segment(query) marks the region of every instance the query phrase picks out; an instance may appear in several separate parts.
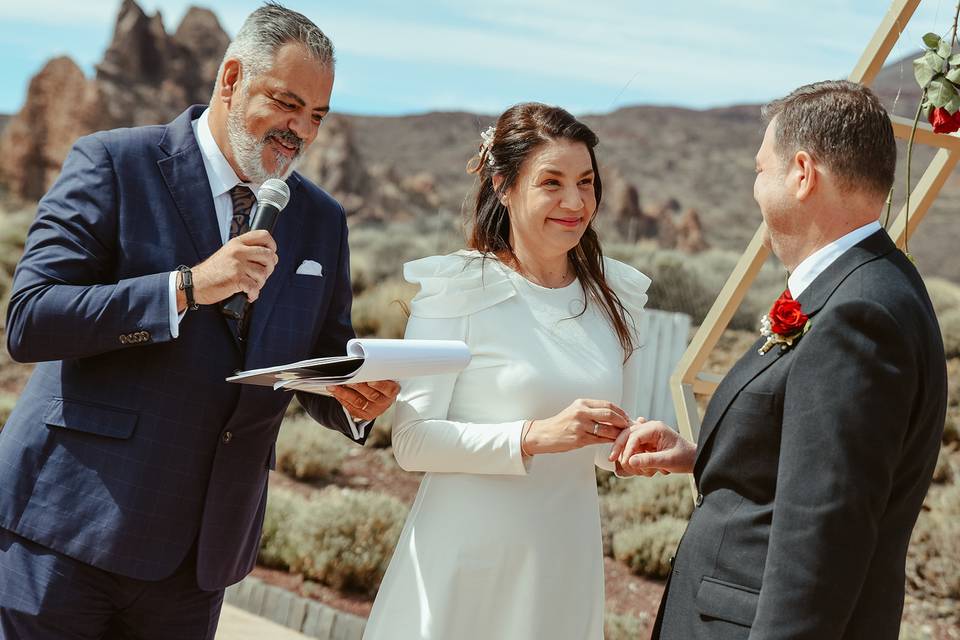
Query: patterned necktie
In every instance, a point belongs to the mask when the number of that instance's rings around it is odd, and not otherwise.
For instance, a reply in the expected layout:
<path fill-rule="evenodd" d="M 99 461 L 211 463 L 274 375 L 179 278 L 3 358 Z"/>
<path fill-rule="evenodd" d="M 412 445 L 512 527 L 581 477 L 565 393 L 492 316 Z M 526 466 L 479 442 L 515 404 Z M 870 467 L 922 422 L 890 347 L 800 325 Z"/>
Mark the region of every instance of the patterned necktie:
<path fill-rule="evenodd" d="M 251 189 L 245 185 L 239 184 L 230 189 L 231 202 L 232 200 L 233 212 L 230 223 L 229 240 L 250 230 L 250 224 L 251 212 L 256 199 Z"/>
<path fill-rule="evenodd" d="M 230 223 L 229 240 L 250 230 L 251 211 L 256 200 L 252 191 L 249 187 L 239 184 L 230 189 L 233 212 Z M 244 308 L 244 312 L 236 327 L 237 334 L 242 344 L 246 337 L 249 326 L 249 317 L 251 313 L 251 305 L 248 301 Z"/>

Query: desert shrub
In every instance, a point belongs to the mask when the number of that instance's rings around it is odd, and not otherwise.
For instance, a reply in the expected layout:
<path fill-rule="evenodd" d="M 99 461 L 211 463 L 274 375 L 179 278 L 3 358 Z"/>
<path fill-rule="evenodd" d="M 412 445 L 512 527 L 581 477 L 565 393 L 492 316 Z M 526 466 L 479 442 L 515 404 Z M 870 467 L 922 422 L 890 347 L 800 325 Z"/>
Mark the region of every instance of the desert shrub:
<path fill-rule="evenodd" d="M 960 308 L 956 308 L 945 312 L 939 317 L 939 321 L 943 338 L 945 352 L 947 358 L 956 358 L 960 357 Z"/>
<path fill-rule="evenodd" d="M 682 519 L 688 519 L 693 509 L 689 476 L 685 474 L 674 474 L 667 476 L 658 475 L 650 478 L 641 477 L 622 479 L 614 477 L 610 482 L 610 487 L 601 500 L 601 508 L 605 522 L 614 531 L 664 516 L 670 516 Z"/>
<path fill-rule="evenodd" d="M 276 444 L 277 469 L 300 480 L 311 480 L 330 476 L 336 474 L 346 457 L 355 449 L 341 434 L 328 429 L 308 417 L 285 420 L 280 430 Z"/>
<path fill-rule="evenodd" d="M 901 640 L 933 640 L 932 629 L 928 626 L 905 622 L 900 625 L 901 626 L 898 638 Z"/>
<path fill-rule="evenodd" d="M 652 281 L 649 293 L 650 308 L 687 313 L 695 325 L 701 324 L 740 257 L 736 252 L 711 250 L 698 254 L 687 254 L 677 251 L 661 249 L 649 244 L 627 245 L 615 244 L 605 249 L 607 255 L 632 265 L 650 277 Z M 766 312 L 784 287 L 784 273 L 771 261 L 764 265 L 731 321 L 730 328 L 752 330 L 756 328 L 760 315 Z"/>
<path fill-rule="evenodd" d="M 907 558 L 907 582 L 914 594 L 926 598 L 955 600 L 960 598 L 960 552 L 960 483 L 932 490 L 925 503 L 928 508 L 921 512 L 913 532 Z"/>
<path fill-rule="evenodd" d="M 393 404 L 380 416 L 375 421 L 373 428 L 366 441 L 366 445 L 376 448 L 386 448 L 392 446 L 392 433 L 394 422 L 396 404 Z"/>
<path fill-rule="evenodd" d="M 335 588 L 371 592 L 375 591 L 398 538 L 407 510 L 397 499 L 381 494 L 331 487 L 311 498 L 288 489 L 272 488 L 268 499 L 259 559 L 263 564 L 302 573 L 305 577 Z"/>
<path fill-rule="evenodd" d="M 951 452 L 946 446 L 942 446 L 939 452 L 938 457 L 932 479 L 933 482 L 938 484 L 947 483 L 952 480 L 954 473 L 953 466 L 951 460 Z"/>
<path fill-rule="evenodd" d="M 395 498 L 383 494 L 330 487 L 311 498 L 290 495 L 290 490 L 277 489 L 271 490 L 267 512 L 268 519 L 281 518 L 279 522 L 265 523 L 260 555 L 261 561 L 302 573 L 305 577 L 337 589 L 373 593 L 379 584 L 397 542 L 408 509 Z M 271 501 L 278 503 L 271 507 Z"/>
<path fill-rule="evenodd" d="M 648 522 L 614 533 L 612 541 L 613 557 L 624 563 L 636 574 L 656 578 L 666 578 L 671 571 L 670 558 L 675 552 L 686 527 L 686 521 L 674 517 L 666 516 L 651 522 Z"/>
<path fill-rule="evenodd" d="M 290 560 L 297 555 L 297 549 L 290 546 L 294 537 L 290 535 L 292 526 L 296 526 L 296 517 L 309 508 L 309 499 L 304 495 L 288 489 L 280 488 L 271 488 L 268 493 L 258 559 L 261 564 L 272 568 L 288 569 Z"/>
<path fill-rule="evenodd" d="M 640 637 L 643 631 L 649 616 L 645 612 L 638 615 L 626 614 L 620 614 L 609 611 L 605 612 L 604 627 L 604 640 L 634 640 Z"/>
<path fill-rule="evenodd" d="M 16 403 L 18 398 L 16 395 L 4 393 L 0 393 L 0 430 L 1 432 L 12 411 Z"/>
<path fill-rule="evenodd" d="M 0 227 L 0 272 L 11 275 L 22 253 L 28 229 L 35 216 L 35 210 L 26 210 L 13 213 L 8 213 L 2 216 L 3 223 Z"/>
<path fill-rule="evenodd" d="M 952 282 L 942 278 L 932 277 L 925 281 L 926 287 L 934 307 L 936 314 L 940 317 L 945 313 L 952 310 L 960 309 L 960 287 Z"/>
<path fill-rule="evenodd" d="M 402 279 L 402 267 L 405 262 L 437 253 L 433 239 L 419 232 L 409 224 L 394 223 L 389 225 L 365 227 L 352 231 L 350 239 L 351 255 L 351 278 L 355 291 L 362 291 L 386 279 Z"/>
<path fill-rule="evenodd" d="M 359 335 L 365 337 L 392 338 L 403 338 L 407 320 L 407 311 L 406 307 L 418 290 L 418 287 L 401 280 L 392 279 L 384 281 L 369 288 L 357 296 L 353 303 L 352 320 L 355 332 Z"/>

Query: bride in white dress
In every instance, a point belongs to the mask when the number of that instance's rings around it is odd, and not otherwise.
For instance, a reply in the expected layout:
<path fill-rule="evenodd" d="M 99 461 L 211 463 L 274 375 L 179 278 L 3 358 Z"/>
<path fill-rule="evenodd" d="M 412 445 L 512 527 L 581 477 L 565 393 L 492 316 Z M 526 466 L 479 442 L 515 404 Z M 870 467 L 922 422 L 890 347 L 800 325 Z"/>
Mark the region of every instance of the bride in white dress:
<path fill-rule="evenodd" d="M 365 640 L 600 640 L 603 636 L 604 588 L 601 536 L 594 466 L 615 470 L 608 457 L 612 440 L 635 418 L 639 360 L 631 355 L 643 344 L 636 332 L 650 280 L 631 267 L 603 257 L 591 222 L 600 200 L 601 184 L 593 149 L 598 138 L 563 109 L 528 102 L 511 108 L 499 118 L 495 130 L 486 132 L 475 168 L 480 180 L 469 250 L 405 264 L 404 277 L 422 288 L 412 303 L 406 338 L 464 339 L 474 358 L 460 374 L 402 381 L 393 434 L 394 453 L 402 468 L 426 473 L 375 602 L 364 636 Z"/>

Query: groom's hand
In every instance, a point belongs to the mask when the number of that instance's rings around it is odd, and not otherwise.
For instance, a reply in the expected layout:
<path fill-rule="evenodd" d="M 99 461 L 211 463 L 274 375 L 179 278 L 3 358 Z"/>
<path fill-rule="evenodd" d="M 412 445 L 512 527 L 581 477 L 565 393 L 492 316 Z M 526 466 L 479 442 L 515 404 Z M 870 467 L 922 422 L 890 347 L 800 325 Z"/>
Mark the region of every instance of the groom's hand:
<path fill-rule="evenodd" d="M 687 441 L 667 425 L 659 421 L 649 421 L 639 418 L 635 423 L 624 429 L 614 444 L 609 459 L 618 463 L 623 475 L 641 475 L 649 477 L 659 472 L 666 474 L 673 473 L 688 473 L 692 472 L 696 454 L 696 445 Z"/>
<path fill-rule="evenodd" d="M 399 384 L 392 380 L 333 386 L 327 389 L 354 418 L 362 420 L 372 420 L 382 414 L 393 404 L 400 390 Z"/>

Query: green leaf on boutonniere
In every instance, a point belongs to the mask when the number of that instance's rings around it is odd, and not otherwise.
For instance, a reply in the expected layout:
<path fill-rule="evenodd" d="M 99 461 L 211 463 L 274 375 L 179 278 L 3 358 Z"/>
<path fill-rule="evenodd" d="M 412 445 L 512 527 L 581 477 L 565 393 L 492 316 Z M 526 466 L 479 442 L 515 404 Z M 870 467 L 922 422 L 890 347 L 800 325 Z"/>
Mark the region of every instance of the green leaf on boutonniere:
<path fill-rule="evenodd" d="M 950 70 L 946 75 L 946 79 L 953 83 L 956 86 L 960 81 L 960 67 L 957 67 Z"/>
<path fill-rule="evenodd" d="M 944 70 L 946 61 L 935 52 L 931 51 L 925 54 L 921 59 L 921 60 L 937 73 L 942 73 Z"/>
<path fill-rule="evenodd" d="M 922 104 L 921 110 L 922 114 L 924 120 L 929 122 L 931 114 L 933 108 L 931 104 L 925 100 Z"/>
<path fill-rule="evenodd" d="M 945 109 L 952 115 L 956 113 L 960 108 L 960 94 L 955 94 L 953 98 L 945 105 Z"/>
<path fill-rule="evenodd" d="M 937 73 L 927 62 L 927 61 L 921 58 L 913 61 L 915 78 L 921 89 L 926 88 L 937 74 Z"/>
<path fill-rule="evenodd" d="M 951 67 L 958 65 L 960 65 L 960 53 L 951 56 L 948 61 Z"/>
<path fill-rule="evenodd" d="M 937 50 L 938 55 L 945 59 L 950 58 L 952 50 L 951 41 L 948 39 L 942 39 L 939 44 Z"/>
<path fill-rule="evenodd" d="M 926 33 L 922 39 L 925 45 L 932 50 L 937 49 L 940 44 L 941 40 L 940 36 L 934 33 Z"/>
<path fill-rule="evenodd" d="M 935 107 L 944 107 L 958 94 L 953 84 L 941 76 L 931 81 L 927 88 L 927 94 L 931 104 Z"/>

